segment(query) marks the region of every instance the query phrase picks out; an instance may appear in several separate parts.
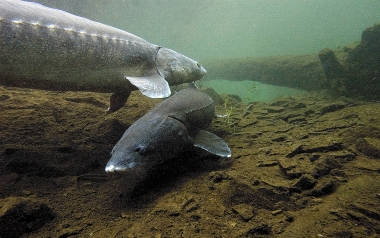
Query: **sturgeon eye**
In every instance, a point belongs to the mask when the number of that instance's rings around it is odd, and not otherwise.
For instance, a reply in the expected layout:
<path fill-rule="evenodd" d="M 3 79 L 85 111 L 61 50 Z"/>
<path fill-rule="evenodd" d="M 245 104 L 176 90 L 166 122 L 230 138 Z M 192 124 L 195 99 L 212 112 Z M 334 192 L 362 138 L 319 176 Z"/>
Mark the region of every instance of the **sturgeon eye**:
<path fill-rule="evenodd" d="M 201 66 L 198 62 L 197 64 L 198 68 L 201 68 Z"/>
<path fill-rule="evenodd" d="M 146 155 L 152 152 L 152 151 L 153 150 L 148 147 L 146 147 L 142 145 L 136 145 L 134 149 L 132 150 L 135 152 L 141 155 Z"/>
<path fill-rule="evenodd" d="M 134 149 L 133 151 L 139 153 L 140 154 L 144 153 L 144 147 L 140 145 L 137 145 Z"/>

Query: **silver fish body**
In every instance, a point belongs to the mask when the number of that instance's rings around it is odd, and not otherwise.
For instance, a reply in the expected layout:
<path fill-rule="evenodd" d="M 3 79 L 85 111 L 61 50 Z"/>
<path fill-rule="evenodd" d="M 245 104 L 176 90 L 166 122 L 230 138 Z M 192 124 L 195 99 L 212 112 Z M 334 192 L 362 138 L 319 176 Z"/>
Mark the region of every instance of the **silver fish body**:
<path fill-rule="evenodd" d="M 166 97 L 170 95 L 169 85 L 175 85 L 201 79 L 207 71 L 195 61 L 172 50 L 152 44 L 143 39 L 125 31 L 59 10 L 51 8 L 35 3 L 18 0 L 0 0 L 0 85 L 59 90 L 110 92 L 124 95 L 122 106 L 128 98 L 130 91 L 137 89 L 149 97 L 158 98 Z M 113 102 L 111 96 L 111 108 Z M 113 108 L 118 109 L 119 105 Z"/>
<path fill-rule="evenodd" d="M 223 157 L 231 157 L 231 152 L 228 146 L 222 139 L 215 135 L 203 130 L 208 127 L 215 115 L 214 102 L 208 95 L 194 88 L 187 88 L 177 93 L 159 104 L 129 127 L 119 141 L 112 150 L 112 156 L 105 168 L 106 172 L 132 172 L 135 170 L 144 171 L 148 171 L 152 168 L 178 155 L 184 150 L 193 146 L 200 148 L 210 153 Z"/>

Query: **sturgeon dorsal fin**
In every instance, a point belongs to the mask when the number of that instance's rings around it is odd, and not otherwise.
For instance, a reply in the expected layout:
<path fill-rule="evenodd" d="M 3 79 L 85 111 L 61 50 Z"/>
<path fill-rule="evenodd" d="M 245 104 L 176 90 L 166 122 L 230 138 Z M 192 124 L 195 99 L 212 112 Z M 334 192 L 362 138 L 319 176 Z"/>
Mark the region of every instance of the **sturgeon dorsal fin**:
<path fill-rule="evenodd" d="M 152 73 L 154 74 L 151 74 L 139 77 L 134 77 L 126 76 L 125 78 L 132 84 L 138 88 L 141 92 L 143 94 L 146 96 L 153 98 L 164 98 L 170 96 L 171 93 L 169 85 L 167 81 L 162 76 L 157 73 Z"/>
<path fill-rule="evenodd" d="M 195 146 L 204 150 L 205 150 L 210 153 L 223 157 L 231 157 L 231 151 L 226 142 L 219 137 L 212 133 L 202 130 L 201 129 L 194 139 L 194 146 Z"/>

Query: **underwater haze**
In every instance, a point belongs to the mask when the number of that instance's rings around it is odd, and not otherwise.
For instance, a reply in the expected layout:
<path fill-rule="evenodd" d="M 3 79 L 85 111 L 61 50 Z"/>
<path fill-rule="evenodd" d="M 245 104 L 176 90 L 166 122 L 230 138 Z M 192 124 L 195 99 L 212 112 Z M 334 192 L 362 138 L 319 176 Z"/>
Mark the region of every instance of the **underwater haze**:
<path fill-rule="evenodd" d="M 349 44 L 360 39 L 362 30 L 380 21 L 380 0 L 291 0 L 287 1 L 273 0 L 141 0 L 115 0 L 111 1 L 95 0 L 40 0 L 39 2 L 49 6 L 62 9 L 127 31 L 143 38 L 151 42 L 174 50 L 199 61 L 212 59 L 250 57 L 258 57 L 272 55 L 307 54 L 316 52 L 325 47 L 335 48 Z"/>
<path fill-rule="evenodd" d="M 204 62 L 207 70 L 207 61 L 222 59 L 284 55 L 309 54 L 318 52 L 325 47 L 334 48 L 347 45 L 360 40 L 361 32 L 366 28 L 380 21 L 380 0 L 291 0 L 287 1 L 273 0 L 138 0 L 115 0 L 111 1 L 95 0 L 38 0 L 43 4 L 60 9 L 125 30 L 155 44 L 172 49 L 200 62 Z M 252 100 L 257 100 L 267 102 L 274 98 L 286 95 L 293 95 L 295 91 L 284 87 L 273 89 L 273 87 L 261 83 L 257 91 L 249 94 Z M 223 88 L 246 88 L 237 82 L 221 81 L 216 78 L 203 85 L 215 87 L 219 93 L 224 93 Z M 233 94 L 237 94 L 242 98 L 246 98 L 247 90 L 242 91 L 234 90 Z M 258 97 L 259 92 L 269 97 Z"/>

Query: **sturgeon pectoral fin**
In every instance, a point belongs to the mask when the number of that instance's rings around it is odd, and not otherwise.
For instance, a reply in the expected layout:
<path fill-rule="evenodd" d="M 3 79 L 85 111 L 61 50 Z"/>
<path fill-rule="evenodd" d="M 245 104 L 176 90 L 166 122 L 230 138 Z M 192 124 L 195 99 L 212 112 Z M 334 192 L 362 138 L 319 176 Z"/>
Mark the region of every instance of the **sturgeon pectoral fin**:
<path fill-rule="evenodd" d="M 219 137 L 212 133 L 206 131 L 200 130 L 196 137 L 194 139 L 194 146 L 198 147 L 205 150 L 210 153 L 223 157 L 231 157 L 231 151 L 226 142 L 224 141 Z"/>
<path fill-rule="evenodd" d="M 142 93 L 143 94 L 149 97 L 154 98 L 164 98 L 170 96 L 171 93 L 168 82 L 161 76 L 157 73 L 149 75 L 140 77 L 132 77 L 126 76 L 126 79 L 130 81 L 130 83 L 137 87 Z"/>
<path fill-rule="evenodd" d="M 113 93 L 110 97 L 110 106 L 107 110 L 107 111 L 105 112 L 110 113 L 114 112 L 118 110 L 125 105 L 126 102 L 131 92 L 132 91 L 124 91 L 126 92 L 121 92 Z"/>

